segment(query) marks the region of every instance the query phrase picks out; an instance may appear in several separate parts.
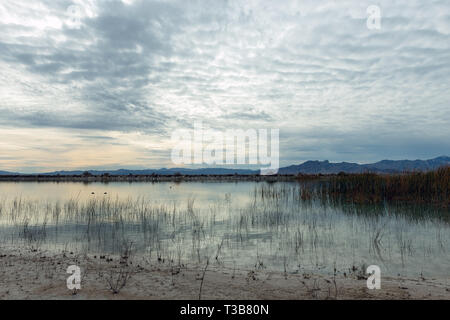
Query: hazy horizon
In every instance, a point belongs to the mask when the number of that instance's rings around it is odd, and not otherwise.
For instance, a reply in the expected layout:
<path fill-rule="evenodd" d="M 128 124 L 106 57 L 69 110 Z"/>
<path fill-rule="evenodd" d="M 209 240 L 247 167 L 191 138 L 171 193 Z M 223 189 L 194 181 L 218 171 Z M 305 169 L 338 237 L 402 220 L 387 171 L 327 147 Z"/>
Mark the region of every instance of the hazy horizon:
<path fill-rule="evenodd" d="M 42 173 L 61 172 L 84 171 L 106 171 L 129 170 L 161 170 L 165 169 L 169 170 L 176 169 L 219 169 L 242 170 L 253 170 L 257 171 L 261 168 L 257 165 L 220 165 L 222 166 L 214 165 L 199 165 L 181 166 L 159 167 L 141 167 L 129 165 L 124 164 L 124 165 L 113 168 L 108 168 L 99 166 L 97 167 L 84 168 L 64 169 L 51 170 L 35 172 L 16 172 L 23 174 L 37 174 Z M 372 162 L 365 162 L 365 163 L 350 161 L 330 161 L 327 159 L 310 159 L 305 161 L 297 162 L 292 163 L 281 167 L 287 167 L 293 165 L 299 165 L 305 162 L 310 161 L 317 161 L 321 162 L 328 161 L 331 163 L 340 163 L 344 162 L 351 163 L 355 163 L 361 165 L 371 164 L 385 160 L 391 161 L 413 161 L 417 160 L 421 161 L 432 160 L 438 158 L 445 157 L 449 157 L 445 155 L 440 155 L 429 158 L 423 159 L 382 159 Z M 0 171 L 10 172 L 11 171 L 3 170 L 0 167 Z"/>

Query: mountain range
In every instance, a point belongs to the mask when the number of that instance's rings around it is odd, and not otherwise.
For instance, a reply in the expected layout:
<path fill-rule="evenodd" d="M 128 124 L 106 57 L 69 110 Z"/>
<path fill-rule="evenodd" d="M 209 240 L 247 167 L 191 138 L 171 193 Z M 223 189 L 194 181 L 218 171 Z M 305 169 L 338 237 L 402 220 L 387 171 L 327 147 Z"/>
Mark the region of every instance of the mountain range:
<path fill-rule="evenodd" d="M 278 174 L 335 174 L 340 172 L 351 173 L 373 172 L 378 173 L 397 173 L 407 171 L 427 171 L 436 169 L 442 166 L 450 165 L 450 157 L 446 156 L 441 156 L 436 158 L 427 160 L 383 160 L 378 162 L 367 164 L 361 164 L 348 162 L 332 163 L 327 160 L 323 161 L 307 161 L 301 164 L 279 168 Z M 111 175 L 149 175 L 153 174 L 162 175 L 173 175 L 177 173 L 184 175 L 216 175 L 237 174 L 244 175 L 259 174 L 259 170 L 220 168 L 202 168 L 198 169 L 178 168 L 162 168 L 158 169 L 128 170 L 129 169 L 110 170 L 87 170 L 90 173 L 94 175 L 101 175 L 107 173 Z M 39 173 L 39 175 L 78 175 L 83 174 L 86 170 L 77 170 L 75 171 L 57 171 L 45 173 Z M 20 173 L 0 171 L 0 175 L 21 175 Z"/>
<path fill-rule="evenodd" d="M 324 161 L 307 161 L 299 165 L 294 165 L 282 168 L 279 171 L 280 174 L 296 174 L 300 173 L 309 174 L 316 174 L 320 173 L 327 174 L 340 173 L 338 172 L 353 173 L 371 172 L 382 173 L 395 173 L 407 171 L 426 171 L 433 170 L 446 165 L 450 165 L 450 157 L 442 156 L 433 159 L 425 160 L 383 160 L 375 163 L 365 164 L 352 163 L 348 162 L 332 163 L 326 160 Z"/>

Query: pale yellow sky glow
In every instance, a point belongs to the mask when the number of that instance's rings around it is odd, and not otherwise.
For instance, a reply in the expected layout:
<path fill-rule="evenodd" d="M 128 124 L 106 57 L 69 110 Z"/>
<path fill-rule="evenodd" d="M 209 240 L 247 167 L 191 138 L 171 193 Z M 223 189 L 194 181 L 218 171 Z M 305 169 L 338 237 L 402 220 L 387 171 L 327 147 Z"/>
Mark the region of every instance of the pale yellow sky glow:
<path fill-rule="evenodd" d="M 147 168 L 153 165 L 157 167 L 168 158 L 155 156 L 155 151 L 162 150 L 162 145 L 153 143 L 158 140 L 138 133 L 132 133 L 85 131 L 76 132 L 63 129 L 44 129 L 40 128 L 26 129 L 0 128 L 0 135 L 4 138 L 0 142 L 0 149 L 4 152 L 0 157 L 2 164 L 2 170 L 17 172 L 18 171 L 27 173 L 42 172 L 50 170 L 71 170 L 89 168 L 98 168 L 115 169 L 124 168 L 123 164 L 128 164 L 127 167 L 134 167 Z"/>

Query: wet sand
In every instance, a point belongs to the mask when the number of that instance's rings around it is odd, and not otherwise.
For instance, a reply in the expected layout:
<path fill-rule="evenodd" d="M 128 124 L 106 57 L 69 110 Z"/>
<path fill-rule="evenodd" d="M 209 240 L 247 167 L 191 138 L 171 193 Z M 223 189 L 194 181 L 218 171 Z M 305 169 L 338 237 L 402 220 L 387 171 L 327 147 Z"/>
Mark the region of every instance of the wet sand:
<path fill-rule="evenodd" d="M 178 266 L 168 261 L 149 261 L 142 257 L 97 256 L 65 252 L 56 254 L 29 248 L 0 247 L 0 299 L 157 299 L 198 299 L 205 265 Z M 366 279 L 355 274 L 345 276 L 327 277 L 316 274 L 287 274 L 265 270 L 235 270 L 226 268 L 212 262 L 205 271 L 200 299 L 222 299 L 226 300 L 241 299 L 247 300 L 262 299 L 381 299 L 397 300 L 414 299 L 450 299 L 450 278 L 439 279 L 381 278 L 381 290 L 368 290 L 366 284 Z M 78 265 L 81 269 L 81 289 L 76 292 L 67 288 L 66 280 L 71 275 L 66 273 L 69 265 Z M 120 275 L 128 275 L 125 286 L 117 293 L 113 293 L 110 283 L 115 283 Z"/>

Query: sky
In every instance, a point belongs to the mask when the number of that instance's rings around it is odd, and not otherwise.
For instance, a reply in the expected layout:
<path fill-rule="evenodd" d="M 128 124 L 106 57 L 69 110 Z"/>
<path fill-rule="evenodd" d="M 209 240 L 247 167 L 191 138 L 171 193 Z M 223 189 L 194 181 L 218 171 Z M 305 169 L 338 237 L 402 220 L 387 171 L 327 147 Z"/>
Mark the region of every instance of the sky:
<path fill-rule="evenodd" d="M 196 120 L 215 130 L 238 129 L 279 129 L 279 145 L 280 165 L 297 164 L 307 160 L 347 161 L 365 163 L 388 159 L 427 159 L 450 153 L 450 2 L 446 0 L 423 1 L 415 0 L 384 1 L 292 0 L 269 1 L 243 0 L 161 1 L 131 0 L 1 0 L 0 5 L 0 165 L 0 170 L 20 172 L 41 172 L 59 170 L 175 167 L 171 160 L 171 136 L 175 130 L 193 128 Z M 380 9 L 379 25 L 374 26 L 369 5 Z"/>

